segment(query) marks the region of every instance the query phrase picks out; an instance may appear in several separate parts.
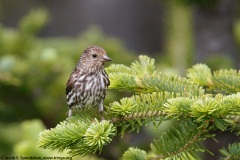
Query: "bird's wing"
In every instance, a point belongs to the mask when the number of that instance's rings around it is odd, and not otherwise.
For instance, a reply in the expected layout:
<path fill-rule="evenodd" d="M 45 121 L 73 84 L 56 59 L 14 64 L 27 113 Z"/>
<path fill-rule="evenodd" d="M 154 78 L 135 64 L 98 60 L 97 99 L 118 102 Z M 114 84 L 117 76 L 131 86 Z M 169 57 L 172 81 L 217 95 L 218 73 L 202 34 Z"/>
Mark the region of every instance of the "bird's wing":
<path fill-rule="evenodd" d="M 72 73 L 67 82 L 66 87 L 66 94 L 67 94 L 72 91 L 72 90 L 74 87 L 74 81 L 75 79 L 71 77 L 77 76 L 73 73 Z"/>

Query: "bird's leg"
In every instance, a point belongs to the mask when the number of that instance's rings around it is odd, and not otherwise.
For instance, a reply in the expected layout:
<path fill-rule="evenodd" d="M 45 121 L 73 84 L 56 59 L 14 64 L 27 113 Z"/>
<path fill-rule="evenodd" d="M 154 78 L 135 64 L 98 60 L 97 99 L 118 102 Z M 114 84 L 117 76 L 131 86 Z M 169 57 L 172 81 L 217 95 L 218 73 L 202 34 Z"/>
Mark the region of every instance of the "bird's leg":
<path fill-rule="evenodd" d="M 68 122 L 71 117 L 73 112 L 71 107 L 70 109 L 69 107 L 69 111 L 67 112 L 68 116 L 66 123 L 68 123 Z"/>
<path fill-rule="evenodd" d="M 101 116 L 101 120 L 104 120 L 103 109 L 103 103 L 100 103 L 99 107 L 99 111 Z"/>
<path fill-rule="evenodd" d="M 103 111 L 100 111 L 101 117 L 101 121 L 105 119 L 103 113 Z"/>

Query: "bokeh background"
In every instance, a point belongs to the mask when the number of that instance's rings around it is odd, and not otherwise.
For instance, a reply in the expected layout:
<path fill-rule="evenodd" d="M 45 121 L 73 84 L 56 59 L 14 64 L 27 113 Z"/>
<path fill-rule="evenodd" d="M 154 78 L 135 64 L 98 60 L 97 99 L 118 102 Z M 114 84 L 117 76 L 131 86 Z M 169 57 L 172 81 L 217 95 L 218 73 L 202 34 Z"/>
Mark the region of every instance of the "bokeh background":
<path fill-rule="evenodd" d="M 93 44 L 102 46 L 114 61 L 110 63 L 119 63 L 128 65 L 135 60 L 141 54 L 145 54 L 156 59 L 157 69 L 163 72 L 177 74 L 184 76 L 187 68 L 198 62 L 205 63 L 213 70 L 221 68 L 240 68 L 240 0 L 158 0 L 139 1 L 135 0 L 125 0 L 121 1 L 115 0 L 67 0 L 0 0 L 0 155 L 7 156 L 69 156 L 65 153 L 61 153 L 40 149 L 36 145 L 39 132 L 46 128 L 54 127 L 66 118 L 67 106 L 65 96 L 65 83 L 84 49 Z M 118 159 L 128 147 L 135 146 L 148 150 L 152 139 L 170 126 L 172 122 L 166 122 L 156 131 L 149 125 L 143 128 L 140 134 L 130 133 L 123 138 L 116 138 L 109 146 L 105 147 L 101 155 L 87 157 L 86 159 Z M 203 159 L 219 159 L 218 149 L 234 141 L 239 141 L 239 138 L 231 136 L 227 133 L 216 131 L 218 143 L 213 140 L 207 141 L 204 145 L 215 153 L 214 158 L 207 153 L 202 155 Z M 124 96 L 128 96 L 131 94 L 109 90 L 105 102 L 107 104 Z"/>

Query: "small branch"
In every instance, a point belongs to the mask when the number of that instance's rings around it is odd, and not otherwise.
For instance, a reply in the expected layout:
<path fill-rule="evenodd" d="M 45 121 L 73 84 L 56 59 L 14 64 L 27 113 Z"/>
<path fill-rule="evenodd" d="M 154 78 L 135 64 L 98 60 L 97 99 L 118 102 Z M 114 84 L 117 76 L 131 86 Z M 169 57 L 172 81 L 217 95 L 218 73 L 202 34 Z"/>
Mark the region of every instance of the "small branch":
<path fill-rule="evenodd" d="M 110 120 L 112 123 L 116 123 L 117 122 L 130 120 L 138 118 L 143 118 L 156 117 L 163 116 L 167 116 L 167 114 L 163 112 L 159 111 L 149 111 L 147 112 L 143 112 L 135 113 L 131 115 L 127 115 L 122 117 L 117 118 L 113 118 Z"/>
<path fill-rule="evenodd" d="M 111 124 L 112 123 L 115 123 L 123 121 L 132 120 L 133 118 L 133 120 L 137 118 L 146 118 L 153 117 L 166 116 L 164 117 L 168 116 L 168 114 L 164 112 L 158 111 L 146 111 L 148 112 L 143 112 L 135 113 L 130 115 L 126 115 L 122 117 L 119 117 L 110 119 Z M 223 117 L 221 116 L 218 118 L 223 119 L 227 119 L 234 120 L 234 122 L 239 123 L 240 123 L 240 116 L 238 115 L 228 115 Z M 190 114 L 189 117 L 190 118 L 192 118 Z M 179 117 L 181 117 L 180 115 Z M 186 116 L 185 118 L 187 118 Z"/>
<path fill-rule="evenodd" d="M 162 155 L 158 155 L 152 159 L 161 160 L 159 159 L 164 159 L 171 156 L 176 155 L 182 152 L 184 152 L 192 145 L 198 141 L 201 136 L 207 129 L 208 124 L 207 126 L 203 127 L 192 139 L 185 143 L 185 144 L 182 149 L 181 147 L 178 152 L 175 152 L 169 153 L 167 157 L 165 157 Z"/>

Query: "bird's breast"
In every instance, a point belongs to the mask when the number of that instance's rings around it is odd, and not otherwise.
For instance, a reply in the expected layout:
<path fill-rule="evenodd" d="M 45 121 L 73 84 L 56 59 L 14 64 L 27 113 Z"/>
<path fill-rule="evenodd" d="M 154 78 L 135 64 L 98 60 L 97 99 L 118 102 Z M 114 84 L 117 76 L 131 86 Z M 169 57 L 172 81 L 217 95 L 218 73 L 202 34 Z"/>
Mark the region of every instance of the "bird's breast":
<path fill-rule="evenodd" d="M 98 72 L 100 73 L 90 74 L 85 78 L 84 88 L 85 89 L 80 92 L 83 92 L 83 97 L 81 101 L 80 99 L 80 103 L 82 103 L 86 108 L 90 108 L 99 106 L 99 103 L 103 103 L 102 102 L 105 97 L 107 88 L 106 80 L 104 79 L 108 78 L 107 75 L 102 74 L 102 72 Z"/>

